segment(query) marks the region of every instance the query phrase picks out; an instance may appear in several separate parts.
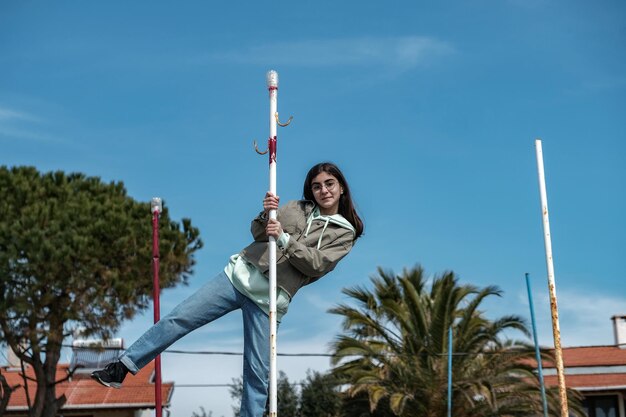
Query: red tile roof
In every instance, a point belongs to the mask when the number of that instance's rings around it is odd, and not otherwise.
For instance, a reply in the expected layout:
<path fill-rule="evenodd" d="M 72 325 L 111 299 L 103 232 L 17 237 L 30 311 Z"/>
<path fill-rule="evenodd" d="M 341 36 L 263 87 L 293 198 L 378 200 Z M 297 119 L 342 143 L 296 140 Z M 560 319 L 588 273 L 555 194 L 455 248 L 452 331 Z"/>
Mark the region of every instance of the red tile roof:
<path fill-rule="evenodd" d="M 596 374 L 574 375 L 569 375 L 565 374 L 565 385 L 569 388 L 585 388 L 626 389 L 626 374 Z M 544 376 L 544 381 L 547 386 L 558 386 L 557 375 L 551 375 L 549 376 Z"/>
<path fill-rule="evenodd" d="M 579 367 L 602 366 L 615 366 L 626 365 L 626 349 L 622 349 L 616 346 L 591 346 L 587 347 L 571 347 L 562 349 L 564 367 Z M 554 364 L 544 363 L 543 367 L 554 367 Z"/>
<path fill-rule="evenodd" d="M 90 378 L 89 374 L 75 374 L 71 380 L 58 384 L 56 388 L 56 396 L 66 394 L 67 402 L 62 409 L 82 408 L 137 408 L 154 407 L 155 388 L 152 380 L 154 369 L 154 362 L 151 362 L 135 376 L 129 373 L 124 381 L 122 389 L 116 389 L 104 387 Z M 9 410 L 22 408 L 27 405 L 25 391 L 22 386 L 24 382 L 18 370 L 3 368 L 2 373 L 10 386 L 21 385 L 12 393 L 9 404 Z M 168 406 L 173 392 L 173 382 L 162 383 L 162 392 L 163 406 Z M 57 368 L 56 380 L 63 379 L 67 374 L 68 364 L 59 364 Z M 32 400 L 36 390 L 36 385 L 34 381 L 28 381 L 29 392 Z M 33 369 L 29 367 L 26 374 L 34 379 Z"/>
<path fill-rule="evenodd" d="M 565 383 L 567 387 L 587 390 L 602 389 L 626 389 L 626 371 L 621 370 L 626 368 L 626 349 L 622 349 L 616 346 L 589 346 L 587 347 L 571 347 L 562 349 L 565 372 Z M 544 380 L 547 386 L 554 386 L 558 385 L 557 375 L 544 375 Z M 543 368 L 554 372 L 555 364 L 543 362 Z M 577 368 L 576 373 L 572 373 L 572 368 Z M 596 367 L 585 372 L 585 368 Z"/>

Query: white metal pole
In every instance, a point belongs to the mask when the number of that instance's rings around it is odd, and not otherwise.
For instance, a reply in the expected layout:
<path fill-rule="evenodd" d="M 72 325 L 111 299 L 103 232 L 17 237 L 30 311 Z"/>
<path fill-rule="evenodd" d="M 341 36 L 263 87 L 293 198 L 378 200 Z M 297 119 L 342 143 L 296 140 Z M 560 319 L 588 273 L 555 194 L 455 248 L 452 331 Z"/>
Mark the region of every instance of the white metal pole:
<path fill-rule="evenodd" d="M 277 417 L 277 331 L 276 308 L 276 294 L 277 290 L 276 271 L 276 239 L 270 236 L 269 241 L 269 289 L 270 347 L 270 378 L 269 391 L 270 399 L 269 403 L 270 417 Z M 278 74 L 275 70 L 270 70 L 267 74 L 267 84 L 269 92 L 270 105 L 269 120 L 270 135 L 268 140 L 269 158 L 269 174 L 270 178 L 269 191 L 276 196 L 276 164 L 277 126 L 276 116 L 277 108 Z M 270 219 L 276 219 L 276 210 L 271 210 L 269 214 Z"/>
<path fill-rule="evenodd" d="M 561 417 L 568 417 L 568 409 L 566 387 L 565 382 L 559 324 L 558 311 L 555 281 L 549 220 L 547 197 L 545 180 L 542 147 L 541 140 L 537 139 L 535 142 L 537 163 L 542 215 L 547 268 L 551 311 L 556 364 L 559 387 L 560 400 L 561 404 Z"/>

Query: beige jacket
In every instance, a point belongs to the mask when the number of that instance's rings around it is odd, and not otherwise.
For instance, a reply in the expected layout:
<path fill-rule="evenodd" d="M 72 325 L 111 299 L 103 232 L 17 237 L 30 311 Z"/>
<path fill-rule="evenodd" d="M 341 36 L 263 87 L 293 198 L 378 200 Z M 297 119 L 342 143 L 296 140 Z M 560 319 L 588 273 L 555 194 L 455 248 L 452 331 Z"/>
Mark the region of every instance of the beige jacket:
<path fill-rule="evenodd" d="M 277 285 L 293 297 L 300 288 L 317 280 L 334 269 L 338 262 L 350 252 L 354 242 L 354 231 L 335 223 L 318 220 L 308 221 L 315 206 L 312 201 L 301 201 L 291 201 L 286 205 L 278 209 L 277 217 L 284 231 L 290 235 L 289 241 L 286 247 L 277 250 Z M 240 254 L 246 260 L 254 265 L 267 277 L 269 272 L 269 253 L 268 238 L 265 231 L 267 220 L 262 217 L 263 212 L 252 221 L 251 231 L 254 238 L 254 242 L 242 250 Z"/>

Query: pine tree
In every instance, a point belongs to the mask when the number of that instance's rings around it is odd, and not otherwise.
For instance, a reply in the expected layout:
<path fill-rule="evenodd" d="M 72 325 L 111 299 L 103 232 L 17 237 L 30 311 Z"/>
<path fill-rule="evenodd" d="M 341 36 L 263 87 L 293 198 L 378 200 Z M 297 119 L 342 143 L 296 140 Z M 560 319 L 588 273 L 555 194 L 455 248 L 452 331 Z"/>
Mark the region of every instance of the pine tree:
<path fill-rule="evenodd" d="M 28 415 L 32 417 L 54 417 L 65 401 L 64 397 L 55 397 L 56 369 L 64 340 L 80 327 L 84 336 L 110 337 L 123 321 L 149 305 L 152 288 L 151 261 L 151 216 L 149 203 L 136 201 L 127 195 L 122 182 L 105 183 L 98 178 L 77 173 L 67 174 L 60 172 L 41 173 L 32 167 L 0 167 L 0 338 L 11 347 L 20 359 L 32 367 L 37 381 L 37 389 Z M 180 224 L 171 220 L 166 206 L 160 218 L 161 288 L 167 288 L 188 280 L 195 262 L 194 254 L 202 245 L 198 231 L 187 218 Z"/>

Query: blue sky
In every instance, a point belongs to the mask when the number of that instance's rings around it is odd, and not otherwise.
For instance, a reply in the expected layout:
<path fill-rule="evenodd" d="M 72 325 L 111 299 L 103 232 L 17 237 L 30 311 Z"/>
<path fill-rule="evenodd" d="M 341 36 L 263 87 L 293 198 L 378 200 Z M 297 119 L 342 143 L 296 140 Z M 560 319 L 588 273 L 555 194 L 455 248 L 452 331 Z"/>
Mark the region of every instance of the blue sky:
<path fill-rule="evenodd" d="M 324 311 L 344 300 L 340 288 L 366 283 L 378 266 L 398 271 L 421 263 L 430 274 L 454 269 L 464 283 L 501 286 L 505 295 L 486 304 L 491 317 L 512 313 L 529 317 L 524 272 L 531 274 L 541 344 L 552 344 L 534 143 L 539 136 L 543 142 L 563 345 L 613 344 L 610 316 L 626 313 L 625 255 L 626 169 L 626 5 L 619 1 L 558 1 L 528 0 L 421 2 L 198 2 L 44 2 L 0 1 L 0 165 L 34 165 L 40 170 L 78 171 L 107 180 L 123 181 L 132 197 L 143 201 L 161 195 L 175 219 L 190 217 L 206 242 L 189 286 L 163 291 L 163 314 L 223 267 L 228 257 L 249 242 L 249 220 L 258 210 L 268 183 L 266 158 L 254 153 L 252 140 L 266 141 L 268 105 L 265 72 L 274 68 L 281 75 L 278 105 L 282 120 L 293 114 L 292 125 L 278 131 L 278 191 L 283 200 L 300 198 L 303 175 L 316 161 L 333 160 L 346 172 L 367 232 L 335 272 L 297 295 L 279 332 L 279 352 L 323 352 L 340 329 L 339 320 Z M 217 417 L 232 413 L 226 389 L 182 387 L 186 384 L 228 383 L 240 374 L 240 357 L 163 355 L 165 379 L 177 381 L 172 410 L 175 416 L 189 416 L 203 406 Z M 179 341 L 174 348 L 192 350 L 241 350 L 240 316 L 234 314 Z M 282 358 L 278 364 L 293 381 L 303 379 L 307 368 L 327 369 L 327 358 Z M 119 335 L 130 344 L 151 320 L 150 312 L 124 325 Z"/>

